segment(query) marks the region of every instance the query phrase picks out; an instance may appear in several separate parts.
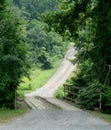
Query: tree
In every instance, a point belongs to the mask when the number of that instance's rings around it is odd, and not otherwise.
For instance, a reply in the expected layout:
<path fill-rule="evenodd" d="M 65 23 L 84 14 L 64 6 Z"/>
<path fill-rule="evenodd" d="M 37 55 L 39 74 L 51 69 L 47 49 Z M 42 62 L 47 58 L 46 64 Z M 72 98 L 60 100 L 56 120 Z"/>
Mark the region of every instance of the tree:
<path fill-rule="evenodd" d="M 19 85 L 21 77 L 22 74 L 26 72 L 27 65 L 26 60 L 26 53 L 27 47 L 24 41 L 24 38 L 22 34 L 23 28 L 22 30 L 20 19 L 19 20 L 16 16 L 8 6 L 5 1 L 2 4 L 1 2 L 2 11 L 0 12 L 0 16 L 2 16 L 0 20 L 0 107 L 3 107 L 14 108 L 15 95 L 18 84 Z M 6 5 L 6 7 L 3 6 Z"/>
<path fill-rule="evenodd" d="M 46 32 L 45 29 L 47 26 L 45 23 L 40 21 L 39 18 L 40 14 L 48 10 L 55 10 L 56 6 L 59 3 L 55 1 L 57 0 L 51 0 L 53 1 L 47 0 L 42 0 L 44 1 L 36 0 L 31 0 L 27 1 L 23 0 L 9 0 L 14 2 L 15 8 L 19 8 L 20 12 L 21 10 L 22 17 L 25 17 L 26 22 L 27 40 L 28 45 L 30 45 L 30 49 L 29 54 L 30 54 L 29 58 L 28 58 L 30 62 L 34 65 L 46 68 L 45 66 L 47 65 L 47 68 L 50 68 L 52 65 L 53 61 L 53 57 L 63 57 L 65 51 L 67 47 L 65 43 L 64 45 L 61 36 L 54 32 L 53 30 L 49 33 Z M 44 54 L 42 52 L 42 48 L 44 48 L 45 49 Z M 44 60 L 40 60 L 41 58 L 40 59 L 41 55 Z"/>
<path fill-rule="evenodd" d="M 111 56 L 110 58 L 111 52 L 111 42 L 110 44 L 111 38 L 111 32 L 110 28 L 111 24 L 111 6 L 110 1 L 106 0 L 93 0 L 95 1 L 89 0 L 71 0 L 61 1 L 61 7 L 58 11 L 50 13 L 48 13 L 42 16 L 42 18 L 45 22 L 49 24 L 49 28 L 48 29 L 54 28 L 56 32 L 57 32 L 63 35 L 67 31 L 65 30 L 69 30 L 71 36 L 75 43 L 75 46 L 78 51 L 77 55 L 76 62 L 78 65 L 78 70 L 76 80 L 74 77 L 73 80 L 73 84 L 78 84 L 82 86 L 86 90 L 79 93 L 82 95 L 80 99 L 81 99 L 80 103 L 85 102 L 86 96 L 88 100 L 92 91 L 95 92 L 95 85 L 97 89 L 97 90 L 102 97 L 101 96 L 102 107 L 101 109 L 108 109 L 111 105 L 109 101 L 111 95 L 110 93 L 111 83 Z M 97 104 L 95 105 L 93 98 L 89 101 L 93 104 L 90 108 L 97 106 Z M 100 96 L 96 96 L 95 100 L 98 101 L 100 97 Z M 86 92 L 87 90 L 88 95 L 82 93 Z M 109 98 L 108 99 L 108 95 L 110 95 Z M 85 104 L 81 104 L 84 105 L 85 107 Z M 104 98 L 107 97 L 107 99 Z"/>
<path fill-rule="evenodd" d="M 23 0 L 13 0 L 13 1 L 20 9 L 25 8 L 25 9 L 30 15 L 30 17 L 28 17 L 30 20 L 36 18 L 38 18 L 39 14 L 45 12 L 46 10 L 51 11 L 49 10 L 54 10 L 55 9 L 58 2 L 55 0 L 50 0 L 52 1 L 48 0 L 41 0 L 43 1 L 39 0 L 27 0 L 29 1 Z"/>
<path fill-rule="evenodd" d="M 46 24 L 35 19 L 34 19 L 30 21 L 27 26 L 27 30 L 28 44 L 33 46 L 32 47 L 31 50 L 32 52 L 30 57 L 32 64 L 42 64 L 43 67 L 44 65 L 44 69 L 46 65 L 48 69 L 49 68 L 50 68 L 52 63 L 51 59 L 55 56 L 61 58 L 59 57 L 63 57 L 65 51 L 67 46 L 64 45 L 66 45 L 65 41 L 63 44 L 62 38 L 56 33 L 52 31 L 49 33 L 48 33 L 43 29 L 47 26 Z M 43 60 L 39 60 L 41 59 L 41 56 Z M 49 67 L 48 66 L 49 64 Z"/>

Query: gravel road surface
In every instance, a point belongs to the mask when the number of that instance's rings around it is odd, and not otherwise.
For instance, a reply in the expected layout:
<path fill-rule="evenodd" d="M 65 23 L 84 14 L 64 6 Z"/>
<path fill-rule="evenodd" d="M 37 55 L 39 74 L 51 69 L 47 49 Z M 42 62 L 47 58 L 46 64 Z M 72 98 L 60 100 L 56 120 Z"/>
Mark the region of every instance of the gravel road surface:
<path fill-rule="evenodd" d="M 18 119 L 12 122 L 11 122 L 4 126 L 0 126 L 0 130 L 111 130 L 111 126 L 109 124 L 102 120 L 86 112 L 79 110 L 72 111 L 60 110 L 32 110 L 31 112 L 25 115 L 25 116 Z"/>

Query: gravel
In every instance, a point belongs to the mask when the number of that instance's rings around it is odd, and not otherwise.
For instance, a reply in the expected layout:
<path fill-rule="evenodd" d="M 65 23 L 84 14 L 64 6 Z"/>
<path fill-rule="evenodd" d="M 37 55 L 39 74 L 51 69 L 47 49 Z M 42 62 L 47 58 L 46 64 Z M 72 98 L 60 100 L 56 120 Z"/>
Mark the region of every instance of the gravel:
<path fill-rule="evenodd" d="M 87 112 L 85 112 L 81 110 L 70 111 L 62 110 L 31 110 L 31 112 L 30 112 L 24 116 L 15 120 L 15 121 L 9 123 L 4 125 L 0 126 L 0 130 L 111 130 L 111 126 L 106 122 L 103 120 L 96 117 L 92 115 Z"/>

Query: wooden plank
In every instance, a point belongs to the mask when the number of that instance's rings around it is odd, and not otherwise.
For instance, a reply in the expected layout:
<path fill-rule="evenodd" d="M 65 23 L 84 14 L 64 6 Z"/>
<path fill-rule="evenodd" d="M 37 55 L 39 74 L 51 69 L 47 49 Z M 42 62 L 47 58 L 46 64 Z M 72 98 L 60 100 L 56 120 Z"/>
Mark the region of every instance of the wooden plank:
<path fill-rule="evenodd" d="M 69 94 L 71 94 L 71 97 L 66 97 L 68 96 L 64 97 L 66 99 L 74 102 L 75 100 L 74 101 L 74 96 L 77 96 L 80 89 L 81 91 L 82 87 L 74 86 L 68 85 L 70 86 L 66 85 L 64 87 L 64 95 Z"/>
<path fill-rule="evenodd" d="M 64 97 L 65 99 L 75 102 L 75 100 L 69 97 Z"/>

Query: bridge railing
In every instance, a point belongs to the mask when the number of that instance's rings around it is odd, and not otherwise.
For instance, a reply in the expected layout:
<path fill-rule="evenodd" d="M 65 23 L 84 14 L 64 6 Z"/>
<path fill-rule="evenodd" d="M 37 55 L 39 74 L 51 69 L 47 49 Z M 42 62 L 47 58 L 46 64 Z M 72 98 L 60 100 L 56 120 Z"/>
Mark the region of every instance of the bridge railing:
<path fill-rule="evenodd" d="M 83 87 L 74 86 L 70 85 L 64 84 L 64 98 L 71 101 L 75 102 L 75 100 L 79 93 L 79 91 L 83 89 Z M 102 109 L 102 92 L 99 90 L 95 92 L 99 95 L 98 105 L 98 108 L 93 108 L 97 110 L 97 109 L 101 111 Z"/>
<path fill-rule="evenodd" d="M 64 98 L 74 102 L 76 97 L 77 97 L 77 96 L 79 92 L 82 88 L 82 87 L 75 86 L 69 85 L 64 85 Z"/>

